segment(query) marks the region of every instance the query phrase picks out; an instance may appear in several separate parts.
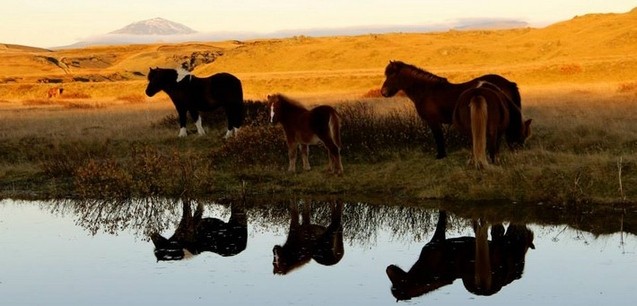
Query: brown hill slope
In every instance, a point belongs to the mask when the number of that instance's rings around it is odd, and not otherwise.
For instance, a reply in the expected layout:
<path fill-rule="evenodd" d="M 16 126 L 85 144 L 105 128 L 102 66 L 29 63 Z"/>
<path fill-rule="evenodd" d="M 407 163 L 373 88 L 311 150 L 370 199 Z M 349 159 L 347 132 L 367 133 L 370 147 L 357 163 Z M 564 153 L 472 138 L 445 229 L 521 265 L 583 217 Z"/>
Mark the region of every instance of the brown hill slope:
<path fill-rule="evenodd" d="M 324 92 L 362 92 L 379 86 L 382 81 L 383 68 L 390 59 L 397 59 L 414 64 L 455 81 L 460 81 L 485 73 L 501 73 L 523 85 L 558 83 L 631 82 L 637 79 L 637 9 L 623 14 L 593 14 L 554 24 L 545 28 L 483 31 L 451 31 L 442 33 L 390 34 L 374 34 L 344 37 L 308 37 L 300 36 L 284 39 L 195 43 L 96 47 L 53 51 L 29 49 L 0 53 L 0 98 L 9 96 L 10 86 L 21 83 L 56 82 L 93 84 L 84 88 L 94 96 L 114 96 L 123 92 L 141 92 L 145 82 L 143 74 L 152 66 L 195 68 L 194 74 L 207 75 L 221 71 L 228 71 L 236 74 L 242 79 L 248 96 L 257 96 L 276 91 L 293 93 Z"/>

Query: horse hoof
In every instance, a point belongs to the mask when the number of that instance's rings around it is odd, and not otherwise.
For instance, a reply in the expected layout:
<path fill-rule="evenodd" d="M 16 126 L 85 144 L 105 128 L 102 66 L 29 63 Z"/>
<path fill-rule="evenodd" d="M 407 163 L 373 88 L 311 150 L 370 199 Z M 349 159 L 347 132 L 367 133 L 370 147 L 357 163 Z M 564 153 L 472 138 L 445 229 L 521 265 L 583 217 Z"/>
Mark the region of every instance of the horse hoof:
<path fill-rule="evenodd" d="M 440 153 L 436 155 L 436 159 L 442 159 L 446 157 L 447 156 L 446 153 Z"/>

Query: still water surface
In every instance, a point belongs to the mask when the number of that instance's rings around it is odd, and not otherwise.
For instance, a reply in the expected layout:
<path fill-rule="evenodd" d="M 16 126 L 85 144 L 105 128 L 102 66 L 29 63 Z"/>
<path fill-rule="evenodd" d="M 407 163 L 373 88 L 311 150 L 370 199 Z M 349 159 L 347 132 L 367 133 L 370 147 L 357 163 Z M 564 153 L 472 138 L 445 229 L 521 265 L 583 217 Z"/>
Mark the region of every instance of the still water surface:
<path fill-rule="evenodd" d="M 235 204 L 196 203 L 185 205 L 181 202 L 161 203 L 145 201 L 122 203 L 29 202 L 2 200 L 0 204 L 0 298 L 3 305 L 397 305 L 388 273 L 405 280 L 394 286 L 398 297 L 414 296 L 397 304 L 476 305 L 634 305 L 637 295 L 637 236 L 622 231 L 601 235 L 580 230 L 564 224 L 547 225 L 471 220 L 429 209 L 325 203 L 282 204 L 276 207 L 262 208 Z M 309 207 L 310 225 L 294 220 Z M 419 273 L 403 276 L 415 263 Z M 487 261 L 489 273 L 480 273 Z"/>

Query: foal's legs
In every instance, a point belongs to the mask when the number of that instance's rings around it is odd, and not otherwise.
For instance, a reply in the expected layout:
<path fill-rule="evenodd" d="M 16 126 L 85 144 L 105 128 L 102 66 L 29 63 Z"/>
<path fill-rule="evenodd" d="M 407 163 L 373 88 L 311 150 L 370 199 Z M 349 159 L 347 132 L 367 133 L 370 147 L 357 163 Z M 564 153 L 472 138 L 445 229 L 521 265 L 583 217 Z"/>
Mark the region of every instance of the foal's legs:
<path fill-rule="evenodd" d="M 334 173 L 338 175 L 342 175 L 343 171 L 340 154 L 340 148 L 336 145 L 334 141 L 330 136 L 324 135 L 319 135 L 319 137 L 325 146 L 328 152 L 329 162 L 328 166 L 328 170 L 330 173 Z"/>
<path fill-rule="evenodd" d="M 289 164 L 288 171 L 291 172 L 295 172 L 295 167 L 297 155 L 297 143 L 288 143 L 288 148 Z"/>
<path fill-rule="evenodd" d="M 301 152 L 302 161 L 304 170 L 309 170 L 311 169 L 309 161 L 309 145 L 305 144 L 301 144 L 300 146 Z"/>

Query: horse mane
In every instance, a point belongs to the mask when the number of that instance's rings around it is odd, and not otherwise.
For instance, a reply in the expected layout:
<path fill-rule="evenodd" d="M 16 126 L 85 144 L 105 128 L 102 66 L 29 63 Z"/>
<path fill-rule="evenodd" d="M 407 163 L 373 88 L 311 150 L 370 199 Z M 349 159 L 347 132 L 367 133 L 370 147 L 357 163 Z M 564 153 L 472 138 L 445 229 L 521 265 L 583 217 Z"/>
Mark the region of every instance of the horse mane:
<path fill-rule="evenodd" d="M 273 95 L 273 96 L 277 97 L 277 100 L 284 104 L 286 104 L 295 108 L 299 108 L 305 110 L 307 110 L 307 108 L 300 102 L 296 100 L 290 98 L 282 94 L 278 93 Z"/>
<path fill-rule="evenodd" d="M 176 82 L 180 82 L 181 81 L 187 77 L 192 77 L 192 76 L 191 72 L 187 70 L 180 67 L 181 68 L 174 69 L 177 73 L 177 77 Z"/>
<path fill-rule="evenodd" d="M 400 70 L 404 70 L 410 75 L 419 80 L 430 83 L 448 83 L 448 80 L 446 78 L 438 76 L 430 72 L 416 66 L 399 61 L 392 61 L 391 63 L 394 65 L 398 65 Z"/>

